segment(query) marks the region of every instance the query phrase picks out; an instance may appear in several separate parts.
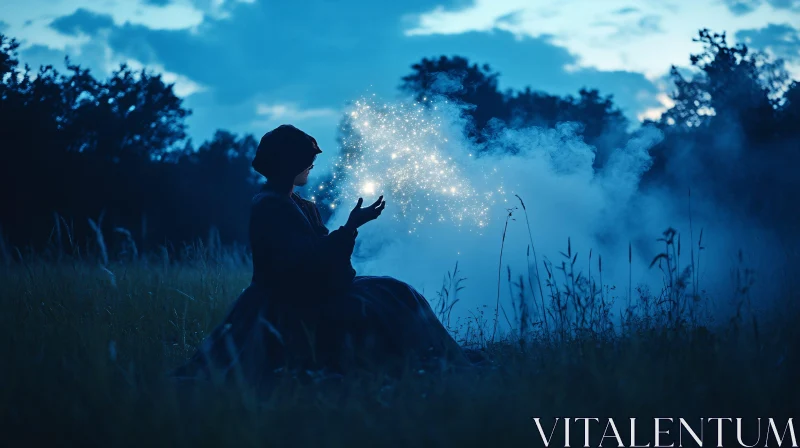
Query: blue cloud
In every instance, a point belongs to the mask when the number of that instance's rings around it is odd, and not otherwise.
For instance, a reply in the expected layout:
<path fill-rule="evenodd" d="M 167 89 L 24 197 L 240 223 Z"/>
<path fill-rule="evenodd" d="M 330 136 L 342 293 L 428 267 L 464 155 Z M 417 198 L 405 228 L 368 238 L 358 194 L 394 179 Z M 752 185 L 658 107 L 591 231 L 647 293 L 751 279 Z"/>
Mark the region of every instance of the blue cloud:
<path fill-rule="evenodd" d="M 637 23 L 638 28 L 643 32 L 648 33 L 663 32 L 663 29 L 661 27 L 661 16 L 653 15 L 648 15 L 641 18 Z"/>
<path fill-rule="evenodd" d="M 503 15 L 499 17 L 495 20 L 495 26 L 502 24 L 509 25 L 517 25 L 521 22 L 523 10 L 518 10 Z"/>
<path fill-rule="evenodd" d="M 742 15 L 750 13 L 757 9 L 761 4 L 762 0 L 724 0 L 724 2 L 731 12 L 736 15 Z"/>
<path fill-rule="evenodd" d="M 619 15 L 625 15 L 635 13 L 641 11 L 637 8 L 633 7 L 625 7 L 617 10 L 613 12 L 614 14 Z"/>
<path fill-rule="evenodd" d="M 796 0 L 766 0 L 768 4 L 769 4 L 775 8 L 782 9 L 788 9 L 796 12 L 800 12 L 800 1 Z"/>
<path fill-rule="evenodd" d="M 790 61 L 800 61 L 800 30 L 797 29 L 787 24 L 769 24 L 768 26 L 758 29 L 739 30 L 736 34 L 736 39 L 744 42 L 749 46 L 755 49 L 764 50 L 769 49 L 778 57 Z"/>
<path fill-rule="evenodd" d="M 59 17 L 51 22 L 49 26 L 63 34 L 75 36 L 82 33 L 92 36 L 97 34 L 99 30 L 114 27 L 114 22 L 110 15 L 98 14 L 83 8 L 80 8 L 70 15 Z"/>
<path fill-rule="evenodd" d="M 610 37 L 616 40 L 623 40 L 651 34 L 664 32 L 661 26 L 662 16 L 650 14 L 642 16 L 638 20 L 621 22 L 615 21 L 597 21 L 591 25 L 598 27 L 612 27 L 617 29 Z"/>
<path fill-rule="evenodd" d="M 752 12 L 759 8 L 765 2 L 774 8 L 779 9 L 783 9 L 795 12 L 800 12 L 800 1 L 796 0 L 722 0 L 733 14 L 738 15 L 744 15 Z"/>
<path fill-rule="evenodd" d="M 9 27 L 9 24 L 1 20 L 0 21 L 0 33 L 2 33 L 6 31 Z"/>

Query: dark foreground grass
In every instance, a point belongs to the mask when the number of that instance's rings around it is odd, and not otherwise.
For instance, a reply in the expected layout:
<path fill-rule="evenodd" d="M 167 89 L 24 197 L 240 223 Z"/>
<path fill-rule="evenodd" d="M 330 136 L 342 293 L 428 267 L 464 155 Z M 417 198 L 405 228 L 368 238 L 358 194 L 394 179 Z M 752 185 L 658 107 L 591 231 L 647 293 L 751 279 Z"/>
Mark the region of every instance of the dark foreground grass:
<path fill-rule="evenodd" d="M 27 256 L 24 262 L 5 266 L 0 273 L 0 345 L 3 354 L 0 372 L 0 444 L 6 446 L 129 446 L 544 446 L 533 417 L 540 417 L 547 437 L 556 418 L 598 417 L 592 424 L 590 446 L 599 445 L 608 418 L 614 418 L 624 446 L 630 446 L 629 417 L 638 417 L 636 444 L 653 446 L 653 417 L 685 418 L 696 430 L 701 418 L 775 418 L 781 432 L 789 416 L 797 420 L 800 395 L 798 352 L 800 333 L 792 290 L 787 292 L 786 308 L 758 316 L 743 312 L 729 320 L 710 323 L 692 312 L 700 300 L 677 274 L 657 296 L 643 290 L 619 322 L 599 286 L 571 273 L 566 262 L 561 283 L 555 280 L 559 270 L 551 265 L 541 273 L 544 296 L 515 301 L 515 310 L 501 310 L 500 319 L 516 320 L 517 332 L 491 344 L 492 324 L 480 329 L 480 319 L 458 332 L 482 339 L 491 364 L 469 373 L 409 372 L 399 380 L 363 375 L 346 378 L 341 383 L 286 380 L 262 401 L 244 388 L 206 389 L 181 406 L 177 390 L 164 374 L 188 358 L 204 335 L 221 320 L 229 304 L 249 282 L 249 266 L 204 257 L 180 263 L 163 260 L 104 264 L 67 257 L 58 262 Z M 571 446 L 584 446 L 582 423 L 573 422 Z M 705 446 L 716 446 L 716 426 L 705 422 Z M 675 436 L 662 436 L 662 446 L 691 446 L 685 433 L 681 445 Z M 558 426 L 551 446 L 563 446 L 563 426 Z M 546 322 L 536 304 L 545 302 L 550 311 Z M 615 439 L 606 438 L 602 446 L 619 446 Z M 527 286 L 538 293 L 539 285 L 534 281 Z M 445 299 L 458 287 L 443 290 Z M 763 431 L 758 446 L 766 446 Z"/>

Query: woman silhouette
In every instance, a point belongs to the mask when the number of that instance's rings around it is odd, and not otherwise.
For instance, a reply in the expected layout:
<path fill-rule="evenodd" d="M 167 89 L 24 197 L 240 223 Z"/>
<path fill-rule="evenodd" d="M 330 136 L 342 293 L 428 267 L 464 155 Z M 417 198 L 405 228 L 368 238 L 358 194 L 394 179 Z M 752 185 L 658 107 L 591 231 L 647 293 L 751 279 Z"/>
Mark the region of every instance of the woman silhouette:
<path fill-rule="evenodd" d="M 236 300 L 224 321 L 206 339 L 191 360 L 175 372 L 178 377 L 219 376 L 260 384 L 282 369 L 297 371 L 320 370 L 343 372 L 351 368 L 372 368 L 395 369 L 414 363 L 414 368 L 469 364 L 465 353 L 439 321 L 425 298 L 409 285 L 390 277 L 357 276 L 350 261 L 359 227 L 379 217 L 386 204 L 382 197 L 365 208 L 360 198 L 344 225 L 331 232 L 326 228 L 314 203 L 301 198 L 293 191 L 295 186 L 305 185 L 316 156 L 321 152 L 315 139 L 291 125 L 283 125 L 263 135 L 252 163 L 254 170 L 266 177 L 267 182 L 251 203 L 250 240 L 253 262 L 253 281 Z"/>

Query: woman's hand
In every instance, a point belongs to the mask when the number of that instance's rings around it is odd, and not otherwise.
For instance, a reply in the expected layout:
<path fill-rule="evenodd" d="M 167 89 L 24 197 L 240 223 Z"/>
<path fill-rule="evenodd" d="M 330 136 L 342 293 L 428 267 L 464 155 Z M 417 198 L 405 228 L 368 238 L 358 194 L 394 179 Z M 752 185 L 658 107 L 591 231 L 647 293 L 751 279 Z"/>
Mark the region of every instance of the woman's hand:
<path fill-rule="evenodd" d="M 355 207 L 350 214 L 345 227 L 355 230 L 366 223 L 375 219 L 379 216 L 385 207 L 385 201 L 383 201 L 383 196 L 381 195 L 376 202 L 366 207 L 360 207 L 363 203 L 363 198 L 359 198 Z"/>

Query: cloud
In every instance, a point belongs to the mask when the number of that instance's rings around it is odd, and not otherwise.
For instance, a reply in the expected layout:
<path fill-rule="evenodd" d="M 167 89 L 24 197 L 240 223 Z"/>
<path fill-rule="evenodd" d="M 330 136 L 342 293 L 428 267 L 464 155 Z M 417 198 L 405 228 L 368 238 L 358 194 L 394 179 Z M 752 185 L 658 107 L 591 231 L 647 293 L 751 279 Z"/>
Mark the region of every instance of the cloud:
<path fill-rule="evenodd" d="M 207 87 L 202 85 L 182 74 L 172 72 L 165 70 L 160 64 L 143 64 L 135 59 L 119 60 L 113 60 L 107 61 L 107 72 L 119 67 L 120 63 L 124 63 L 133 70 L 138 71 L 145 69 L 149 72 L 160 74 L 163 80 L 166 84 L 173 84 L 173 90 L 176 95 L 180 97 L 185 98 L 200 92 L 206 91 Z"/>
<path fill-rule="evenodd" d="M 657 15 L 646 15 L 637 21 L 638 29 L 644 32 L 663 32 L 661 25 L 662 17 Z"/>
<path fill-rule="evenodd" d="M 663 33 L 664 31 L 661 25 L 662 21 L 662 16 L 654 14 L 650 14 L 637 18 L 620 21 L 621 20 L 598 22 L 595 26 L 605 27 L 616 30 L 614 33 L 610 34 L 608 38 L 616 41 L 634 39 L 654 33 Z"/>
<path fill-rule="evenodd" d="M 300 109 L 296 104 L 290 103 L 277 103 L 275 104 L 257 104 L 256 115 L 267 117 L 268 120 L 280 121 L 280 120 L 293 122 L 307 120 L 313 118 L 326 118 L 335 117 L 337 120 L 342 112 L 333 108 L 320 108 Z"/>
<path fill-rule="evenodd" d="M 796 0 L 766 0 L 768 4 L 777 9 L 788 9 L 796 12 L 800 12 L 800 1 Z"/>
<path fill-rule="evenodd" d="M 4 33 L 9 28 L 9 24 L 1 20 L 0 21 L 0 33 Z"/>
<path fill-rule="evenodd" d="M 800 31 L 788 24 L 771 24 L 767 26 L 759 29 L 739 30 L 735 36 L 737 40 L 746 44 L 751 48 L 769 51 L 777 57 L 782 58 L 788 62 L 800 62 Z"/>
<path fill-rule="evenodd" d="M 553 3 L 543 6 L 524 0 L 477 0 L 474 6 L 458 11 L 447 11 L 440 8 L 431 9 L 420 15 L 406 30 L 408 36 L 431 35 L 452 35 L 470 32 L 489 32 L 495 29 L 500 29 L 519 35 L 534 37 L 550 36 L 553 44 L 565 48 L 578 59 L 577 66 L 607 71 L 622 70 L 644 73 L 651 80 L 656 79 L 668 71 L 672 65 L 680 66 L 688 63 L 689 55 L 698 52 L 698 44 L 692 40 L 702 28 L 733 33 L 741 29 L 748 29 L 786 21 L 786 14 L 800 11 L 800 0 L 768 0 L 769 7 L 761 8 L 745 17 L 732 11 L 755 8 L 765 0 L 735 2 L 731 0 L 700 2 L 642 2 L 633 8 L 628 0 L 610 0 L 601 2 L 590 0 L 578 0 L 568 3 Z M 496 20 L 513 12 L 516 19 L 512 22 Z"/>
<path fill-rule="evenodd" d="M 646 119 L 657 121 L 665 111 L 673 107 L 675 103 L 667 94 L 662 92 L 655 96 L 657 100 L 660 104 L 660 107 L 654 107 L 648 108 L 643 111 L 639 113 L 637 118 L 642 121 Z"/>
<path fill-rule="evenodd" d="M 511 26 L 519 25 L 522 19 L 522 10 L 517 10 L 501 16 L 497 18 L 495 22 L 496 26 L 506 25 Z"/>
<path fill-rule="evenodd" d="M 614 14 L 620 15 L 624 15 L 636 13 L 640 11 L 638 8 L 632 7 L 624 7 L 614 11 Z"/>
<path fill-rule="evenodd" d="M 192 29 L 204 21 L 204 12 L 193 5 L 192 0 L 173 0 L 163 6 L 159 6 L 140 0 L 27 0 L 23 2 L 12 2 L 8 5 L 3 5 L 3 18 L 10 26 L 9 32 L 21 41 L 25 46 L 38 44 L 61 49 L 85 42 L 85 40 L 75 39 L 74 34 L 81 32 L 87 35 L 101 27 L 108 27 L 110 18 L 114 25 L 133 24 L 152 29 Z"/>
<path fill-rule="evenodd" d="M 96 35 L 101 29 L 106 29 L 111 28 L 114 24 L 113 18 L 107 14 L 97 14 L 83 8 L 80 8 L 71 15 L 59 17 L 51 22 L 49 26 L 54 29 L 65 35 L 77 36 L 82 33 L 92 36 Z"/>
<path fill-rule="evenodd" d="M 763 0 L 723 0 L 725 4 L 730 10 L 733 14 L 740 15 L 748 14 L 756 10 L 761 4 Z"/>
<path fill-rule="evenodd" d="M 800 1 L 796 0 L 723 0 L 724 3 L 733 14 L 741 16 L 752 13 L 760 8 L 765 3 L 777 10 L 787 10 L 793 12 L 800 12 Z"/>
<path fill-rule="evenodd" d="M 173 90 L 177 96 L 184 98 L 206 91 L 208 87 L 201 84 L 182 74 L 169 71 L 157 62 L 143 63 L 138 59 L 115 54 L 106 42 L 99 39 L 93 39 L 88 42 L 67 52 L 38 44 L 27 47 L 20 50 L 20 60 L 30 65 L 35 73 L 40 66 L 52 65 L 57 71 L 65 72 L 65 56 L 69 55 L 71 62 L 76 63 L 82 67 L 89 69 L 92 74 L 99 79 L 105 78 L 124 64 L 134 71 L 139 71 L 145 69 L 149 72 L 159 74 L 165 83 L 173 85 Z"/>
<path fill-rule="evenodd" d="M 251 4 L 256 3 L 257 0 L 190 0 L 195 7 L 203 12 L 207 18 L 222 19 L 230 19 L 236 9 L 236 5 L 243 3 L 246 4 Z M 154 1 L 167 3 L 175 0 L 156 0 Z"/>

